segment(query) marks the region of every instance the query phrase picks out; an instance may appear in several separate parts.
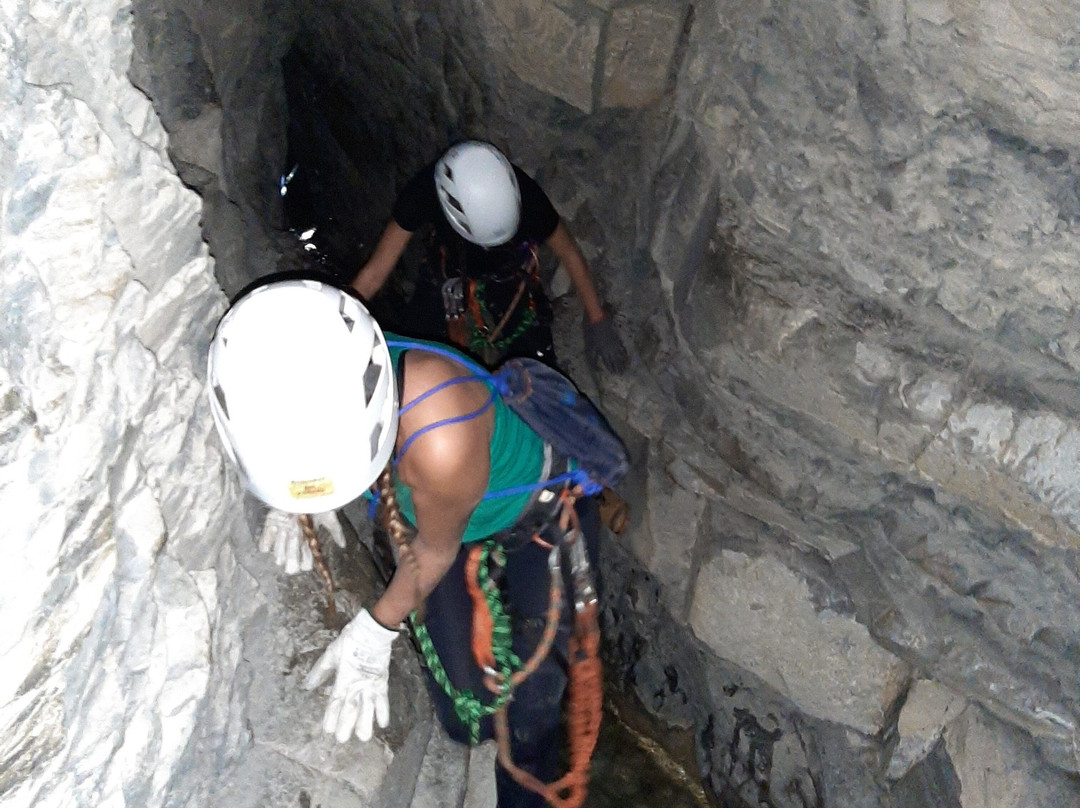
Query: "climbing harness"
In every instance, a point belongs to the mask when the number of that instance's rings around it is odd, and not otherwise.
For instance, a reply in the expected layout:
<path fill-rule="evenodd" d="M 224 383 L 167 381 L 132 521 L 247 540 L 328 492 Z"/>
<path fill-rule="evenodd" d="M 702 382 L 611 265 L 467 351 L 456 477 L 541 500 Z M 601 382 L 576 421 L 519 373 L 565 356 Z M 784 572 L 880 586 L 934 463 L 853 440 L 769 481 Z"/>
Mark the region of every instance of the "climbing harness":
<path fill-rule="evenodd" d="M 519 339 L 540 321 L 535 294 L 539 287 L 539 255 L 536 245 L 529 243 L 527 247 L 527 256 L 520 266 L 516 267 L 503 278 L 496 276 L 478 279 L 470 278 L 464 270 L 452 275 L 448 268 L 447 249 L 443 246 L 437 246 L 437 260 L 442 279 L 441 292 L 448 337 L 453 344 L 466 349 L 483 359 L 489 365 L 495 364 Z M 493 309 L 491 287 L 501 282 L 516 282 L 516 289 L 508 301 Z M 516 315 L 516 321 L 511 331 L 507 331 Z"/>
<path fill-rule="evenodd" d="M 493 362 L 537 322 L 535 299 L 529 294 L 525 309 L 513 331 L 503 338 L 499 338 L 525 293 L 529 279 L 523 278 L 519 283 L 517 290 L 500 321 L 492 327 L 493 318 L 484 302 L 485 281 L 472 282 L 472 292 L 470 296 L 470 311 L 473 316 L 474 327 L 471 333 L 468 348 Z"/>
<path fill-rule="evenodd" d="M 528 247 L 528 258 L 520 268 L 510 276 L 509 280 L 517 280 L 517 287 L 498 322 L 489 308 L 487 290 L 489 284 L 497 281 L 476 280 L 470 282 L 469 308 L 473 321 L 470 344 L 466 347 L 485 350 L 494 349 L 500 353 L 512 344 L 526 331 L 536 323 L 536 311 L 535 300 L 532 290 L 539 286 L 539 261 L 537 247 L 531 243 Z M 501 336 L 519 305 L 527 295 L 526 305 L 513 332 L 505 337 Z"/>

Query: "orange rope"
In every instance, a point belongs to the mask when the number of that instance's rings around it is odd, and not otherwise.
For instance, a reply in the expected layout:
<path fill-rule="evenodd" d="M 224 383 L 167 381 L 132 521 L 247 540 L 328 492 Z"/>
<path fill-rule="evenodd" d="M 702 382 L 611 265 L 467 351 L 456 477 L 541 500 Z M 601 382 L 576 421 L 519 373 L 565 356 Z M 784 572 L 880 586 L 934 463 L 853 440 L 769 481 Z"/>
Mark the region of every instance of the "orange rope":
<path fill-rule="evenodd" d="M 496 662 L 493 651 L 494 620 L 484 594 L 480 586 L 478 574 L 482 555 L 482 545 L 475 545 L 470 550 L 466 561 L 465 574 L 466 585 L 474 606 L 472 625 L 472 648 L 475 659 L 482 669 L 491 670 L 495 668 Z"/>
<path fill-rule="evenodd" d="M 515 294 L 500 321 L 487 336 L 482 337 L 491 346 L 502 332 L 519 303 L 529 284 L 538 282 L 539 270 L 538 249 L 534 246 L 530 246 L 530 256 L 526 264 L 522 267 L 523 277 Z M 475 293 L 476 282 L 465 277 L 468 284 L 467 297 L 469 310 L 481 334 L 487 326 L 480 303 Z M 534 307 L 531 299 L 529 307 Z"/>
<path fill-rule="evenodd" d="M 485 339 L 489 344 L 493 344 L 502 332 L 521 299 L 526 289 L 528 281 L 524 277 L 520 282 L 516 292 L 500 321 Z"/>
<path fill-rule="evenodd" d="M 599 633 L 595 603 L 591 603 L 576 616 L 575 633 L 571 640 L 571 659 L 569 693 L 568 729 L 570 750 L 570 766 L 566 774 L 554 783 L 545 784 L 533 775 L 516 766 L 511 758 L 507 710 L 504 705 L 494 715 L 499 762 L 519 785 L 543 796 L 552 808 L 580 808 L 586 798 L 591 760 L 597 741 L 602 713 L 602 668 L 598 657 Z"/>
<path fill-rule="evenodd" d="M 597 742 L 602 714 L 602 667 L 599 657 L 600 634 L 597 614 L 598 606 L 594 598 L 581 604 L 575 617 L 574 632 L 570 641 L 570 661 L 567 730 L 570 749 L 570 765 L 565 775 L 553 783 L 547 784 L 513 764 L 510 746 L 507 704 L 494 713 L 494 720 L 499 762 L 519 785 L 541 795 L 552 808 L 580 808 L 586 798 L 591 761 Z M 552 601 L 544 637 L 528 664 L 512 676 L 511 681 L 516 686 L 535 670 L 547 654 L 554 638 L 562 599 L 561 588 L 561 571 L 555 554 L 552 566 Z M 577 536 L 576 541 L 583 541 L 577 514 L 573 506 L 577 495 L 573 491 L 564 490 L 560 496 L 564 507 L 560 516 L 560 528 Z"/>
<path fill-rule="evenodd" d="M 545 629 L 533 654 L 523 666 L 511 676 L 511 684 L 516 687 L 535 671 L 547 656 L 557 634 L 562 605 L 562 574 L 556 555 L 549 558 L 555 559 L 549 563 L 551 571 L 551 587 L 548 610 L 546 616 Z M 494 684 L 499 684 L 496 676 Z"/>
<path fill-rule="evenodd" d="M 478 576 L 481 554 L 481 547 L 470 548 L 465 567 L 466 586 L 474 605 L 472 637 L 472 650 L 476 662 L 485 672 L 485 685 L 494 693 L 502 693 L 503 674 L 497 672 L 493 648 L 494 623 L 488 603 L 480 586 Z M 563 591 L 561 573 L 557 555 L 549 556 L 549 566 L 551 570 L 551 586 L 548 609 L 545 616 L 545 629 L 532 655 L 519 670 L 515 671 L 510 677 L 511 685 L 515 687 L 533 673 L 547 656 L 557 634 L 561 612 Z"/>
<path fill-rule="evenodd" d="M 475 282 L 467 277 L 464 281 L 468 284 L 466 297 L 468 309 L 474 321 L 476 328 L 482 333 L 486 329 L 486 325 L 480 303 L 475 293 Z"/>

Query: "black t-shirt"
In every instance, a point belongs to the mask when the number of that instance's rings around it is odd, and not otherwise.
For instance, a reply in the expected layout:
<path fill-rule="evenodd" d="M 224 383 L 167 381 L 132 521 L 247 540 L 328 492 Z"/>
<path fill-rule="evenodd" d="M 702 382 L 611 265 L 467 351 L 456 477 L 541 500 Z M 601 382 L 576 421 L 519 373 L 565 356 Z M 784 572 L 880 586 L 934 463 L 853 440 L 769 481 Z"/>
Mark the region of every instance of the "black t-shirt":
<path fill-rule="evenodd" d="M 533 245 L 545 242 L 554 232 L 560 221 L 560 217 L 546 194 L 537 183 L 517 166 L 513 166 L 521 197 L 521 215 L 519 225 L 514 237 L 505 244 L 490 248 L 485 248 L 467 241 L 454 230 L 444 215 L 437 195 L 435 183 L 435 163 L 433 162 L 413 176 L 399 194 L 392 212 L 393 220 L 406 231 L 414 232 L 427 223 L 433 225 L 438 243 L 451 248 L 462 265 L 463 272 L 470 277 L 477 278 L 500 272 L 509 264 L 520 266 L 522 251 Z"/>

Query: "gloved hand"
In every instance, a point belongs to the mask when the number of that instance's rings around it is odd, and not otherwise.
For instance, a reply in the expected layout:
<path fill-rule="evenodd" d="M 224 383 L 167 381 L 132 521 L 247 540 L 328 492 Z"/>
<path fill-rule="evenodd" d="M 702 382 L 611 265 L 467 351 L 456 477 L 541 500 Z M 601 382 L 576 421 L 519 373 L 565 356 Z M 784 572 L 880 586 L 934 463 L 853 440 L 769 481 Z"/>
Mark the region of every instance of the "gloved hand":
<path fill-rule="evenodd" d="M 261 552 L 274 552 L 275 561 L 288 574 L 295 574 L 302 571 L 310 571 L 313 567 L 313 557 L 300 525 L 300 518 L 297 514 L 271 509 L 266 517 L 258 546 Z M 345 540 L 342 528 L 334 511 L 311 515 L 316 532 L 321 526 L 326 528 L 334 542 L 341 548 L 345 548 Z"/>
<path fill-rule="evenodd" d="M 595 322 L 584 321 L 584 331 L 586 358 L 595 369 L 598 358 L 602 360 L 609 370 L 616 373 L 621 373 L 627 368 L 628 360 L 626 351 L 610 319 L 605 318 Z"/>
<path fill-rule="evenodd" d="M 389 724 L 388 679 L 392 643 L 399 633 L 383 627 L 374 620 L 367 610 L 361 610 L 330 645 L 306 677 L 302 686 L 309 691 L 323 683 L 333 670 L 337 673 L 323 721 L 323 731 L 333 734 L 339 743 L 346 742 L 354 732 L 363 743 L 372 737 L 374 719 L 382 729 Z"/>

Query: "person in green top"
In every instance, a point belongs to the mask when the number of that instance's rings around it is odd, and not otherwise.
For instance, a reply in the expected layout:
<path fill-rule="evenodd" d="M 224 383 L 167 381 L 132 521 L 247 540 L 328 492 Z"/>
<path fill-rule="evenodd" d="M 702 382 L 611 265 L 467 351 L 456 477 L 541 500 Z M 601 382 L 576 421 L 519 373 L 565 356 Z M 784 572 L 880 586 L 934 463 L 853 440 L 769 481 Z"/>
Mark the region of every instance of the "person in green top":
<path fill-rule="evenodd" d="M 471 692 L 484 702 L 494 701 L 471 649 L 473 606 L 463 573 L 470 543 L 494 535 L 508 538 L 544 497 L 540 489 L 499 497 L 506 490 L 539 485 L 552 474 L 551 464 L 565 462 L 498 398 L 488 381 L 476 378 L 450 355 L 417 350 L 386 337 L 355 294 L 316 280 L 296 279 L 265 283 L 242 295 L 222 317 L 210 346 L 208 369 L 210 408 L 226 451 L 240 469 L 246 487 L 273 509 L 297 515 L 337 510 L 376 484 L 399 555 L 398 566 L 382 596 L 350 621 L 307 675 L 305 687 L 312 689 L 335 677 L 322 727 L 340 742 L 371 739 L 374 723 L 384 728 L 389 723 L 388 683 L 391 646 L 407 617 L 418 610 L 452 689 Z M 564 620 L 553 650 L 515 692 L 509 707 L 511 754 L 517 766 L 545 782 L 553 780 L 558 766 L 560 705 L 567 679 L 558 654 L 565 654 L 568 623 Z M 504 581 L 514 653 L 527 660 L 535 647 L 549 597 L 548 550 L 532 542 L 507 547 Z M 452 738 L 466 742 L 492 737 L 491 717 L 470 728 L 441 684 L 428 678 L 438 716 Z M 496 777 L 499 808 L 544 805 L 543 797 L 519 785 L 499 767 Z M 600 524 L 592 498 L 583 497 L 576 505 L 587 544 L 594 552 Z M 319 380 L 323 410 L 313 419 L 305 384 L 282 390 L 280 379 L 293 377 Z"/>
<path fill-rule="evenodd" d="M 516 490 L 520 493 L 495 497 L 488 496 L 480 502 L 472 513 L 462 537 L 463 543 L 473 543 L 510 528 L 529 502 L 533 492 L 524 489 L 542 479 L 544 462 L 544 442 L 498 397 L 490 383 L 485 383 L 491 403 L 492 421 L 489 455 L 491 465 L 487 485 L 487 493 Z M 433 348 L 439 353 L 458 354 L 441 343 L 402 337 L 387 331 L 391 358 L 396 374 L 403 375 L 405 367 L 403 359 L 413 348 L 410 363 L 419 361 L 417 355 Z M 415 525 L 415 510 L 411 486 L 399 477 L 395 480 L 398 505 L 407 521 Z M 409 446 L 402 445 L 398 458 L 407 453 Z M 462 377 L 462 367 L 458 365 L 456 378 Z M 400 411 L 407 412 L 410 406 L 407 401 Z"/>

